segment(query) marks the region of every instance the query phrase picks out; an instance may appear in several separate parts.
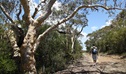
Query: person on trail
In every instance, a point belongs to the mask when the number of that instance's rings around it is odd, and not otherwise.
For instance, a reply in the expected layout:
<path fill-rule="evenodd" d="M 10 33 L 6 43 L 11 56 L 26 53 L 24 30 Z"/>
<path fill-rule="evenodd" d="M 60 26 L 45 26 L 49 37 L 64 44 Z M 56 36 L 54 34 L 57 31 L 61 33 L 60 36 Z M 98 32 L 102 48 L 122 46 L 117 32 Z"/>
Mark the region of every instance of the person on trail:
<path fill-rule="evenodd" d="M 92 48 L 91 46 L 91 51 L 92 57 L 94 64 L 96 64 L 98 56 L 98 51 L 97 47 L 93 44 Z"/>

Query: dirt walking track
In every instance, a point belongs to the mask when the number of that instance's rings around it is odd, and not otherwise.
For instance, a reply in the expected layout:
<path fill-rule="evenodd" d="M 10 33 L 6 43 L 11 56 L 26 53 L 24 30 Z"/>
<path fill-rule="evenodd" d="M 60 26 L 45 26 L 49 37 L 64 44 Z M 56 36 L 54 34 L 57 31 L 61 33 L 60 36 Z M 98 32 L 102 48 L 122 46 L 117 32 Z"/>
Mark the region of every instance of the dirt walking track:
<path fill-rule="evenodd" d="M 74 64 L 70 65 L 68 68 L 68 69 L 54 73 L 57 74 L 126 74 L 126 58 L 121 59 L 120 56 L 114 55 L 99 55 L 98 57 L 98 61 L 97 65 L 94 66 L 92 60 L 91 55 L 90 55 L 87 53 L 83 53 L 83 57 Z"/>

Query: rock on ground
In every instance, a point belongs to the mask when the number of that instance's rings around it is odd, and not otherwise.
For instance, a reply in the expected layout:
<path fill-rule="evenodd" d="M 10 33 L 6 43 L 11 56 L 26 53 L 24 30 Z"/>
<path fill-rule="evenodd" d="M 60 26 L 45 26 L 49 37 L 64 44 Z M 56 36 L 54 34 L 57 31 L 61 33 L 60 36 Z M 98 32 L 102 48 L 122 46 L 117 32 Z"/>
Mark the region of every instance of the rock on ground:
<path fill-rule="evenodd" d="M 77 62 L 71 65 L 66 69 L 61 71 L 59 71 L 53 74 L 126 74 L 126 58 L 121 59 L 120 56 L 114 55 L 99 55 L 98 57 L 98 61 L 96 65 L 94 65 L 94 63 L 92 61 L 91 55 L 87 54 L 89 53 L 84 53 L 82 58 L 78 60 L 77 61 Z"/>

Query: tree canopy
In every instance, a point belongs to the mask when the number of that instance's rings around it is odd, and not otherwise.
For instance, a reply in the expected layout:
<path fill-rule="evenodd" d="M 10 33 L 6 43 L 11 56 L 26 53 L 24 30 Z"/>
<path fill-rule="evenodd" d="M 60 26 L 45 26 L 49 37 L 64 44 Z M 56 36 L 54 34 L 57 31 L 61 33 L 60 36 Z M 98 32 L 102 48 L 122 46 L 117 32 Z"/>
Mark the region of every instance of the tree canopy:
<path fill-rule="evenodd" d="M 88 51 L 94 42 L 99 48 L 101 52 L 106 52 L 112 54 L 116 54 L 114 53 L 119 54 L 121 54 L 126 52 L 125 46 L 126 42 L 125 36 L 126 34 L 125 35 L 126 29 L 126 19 L 125 21 L 126 16 L 126 12 L 125 10 L 121 12 L 116 16 L 117 17 L 110 22 L 112 22 L 111 25 L 105 27 L 92 33 L 88 34 L 89 40 L 88 40 L 84 43 L 87 45 Z"/>
<path fill-rule="evenodd" d="M 85 26 L 87 26 L 88 18 L 87 20 L 86 14 L 87 16 L 89 12 L 98 11 L 99 11 L 99 9 L 105 10 L 110 14 L 111 14 L 115 11 L 113 10 L 124 10 L 126 7 L 125 8 L 126 1 L 124 0 L 15 0 L 1 0 L 0 3 L 0 8 L 2 12 L 2 17 L 3 25 L 6 25 L 4 29 L 7 31 L 8 31 L 9 39 L 12 47 L 14 51 L 14 57 L 19 57 L 19 58 L 21 62 L 21 67 L 22 73 L 27 74 L 37 74 L 37 72 L 35 64 L 36 63 L 34 54 L 36 53 L 40 44 L 50 32 L 58 30 L 56 31 L 60 32 L 63 31 L 68 35 L 67 38 L 69 38 L 68 45 L 70 41 L 71 42 L 71 46 L 70 47 L 73 53 L 74 53 L 75 48 L 78 36 L 79 36 Z M 43 32 L 39 33 L 39 29 L 45 25 L 51 25 L 47 28 Z M 81 30 L 79 32 L 77 28 L 81 28 Z M 64 28 L 64 24 L 66 26 L 63 30 L 62 25 Z"/>

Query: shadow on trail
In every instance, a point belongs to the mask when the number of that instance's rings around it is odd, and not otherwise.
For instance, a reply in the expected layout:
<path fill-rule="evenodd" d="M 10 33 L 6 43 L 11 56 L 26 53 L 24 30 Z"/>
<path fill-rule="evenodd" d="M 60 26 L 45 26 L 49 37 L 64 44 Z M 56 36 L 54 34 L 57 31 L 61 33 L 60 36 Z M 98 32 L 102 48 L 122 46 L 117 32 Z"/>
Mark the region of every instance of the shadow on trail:
<path fill-rule="evenodd" d="M 119 57 L 114 56 L 110 56 L 104 55 L 106 56 L 100 56 L 100 57 L 97 64 L 95 66 L 91 59 L 89 54 L 85 54 L 82 58 L 78 60 L 74 63 L 70 65 L 69 66 L 67 69 L 60 71 L 59 71 L 53 74 L 126 74 L 126 62 L 124 58 L 123 60 L 118 58 Z"/>
<path fill-rule="evenodd" d="M 116 71 L 109 73 L 105 72 L 93 71 L 88 71 L 82 70 L 78 72 L 68 71 L 63 71 L 57 74 L 126 74 L 126 72 L 120 72 Z"/>
<path fill-rule="evenodd" d="M 82 65 L 80 66 L 72 67 L 66 70 L 62 71 L 58 73 L 55 74 L 126 74 L 126 72 L 116 71 L 106 72 L 104 71 L 105 67 L 103 68 L 99 68 L 95 66 L 91 65 Z M 76 70 L 78 68 L 82 69 L 80 70 L 75 72 L 75 68 Z M 93 67 L 93 71 L 92 69 Z"/>
<path fill-rule="evenodd" d="M 117 72 L 119 71 L 110 73 L 103 72 L 93 71 L 83 71 L 83 70 L 79 72 L 72 72 L 69 74 L 126 74 L 126 72 Z"/>

